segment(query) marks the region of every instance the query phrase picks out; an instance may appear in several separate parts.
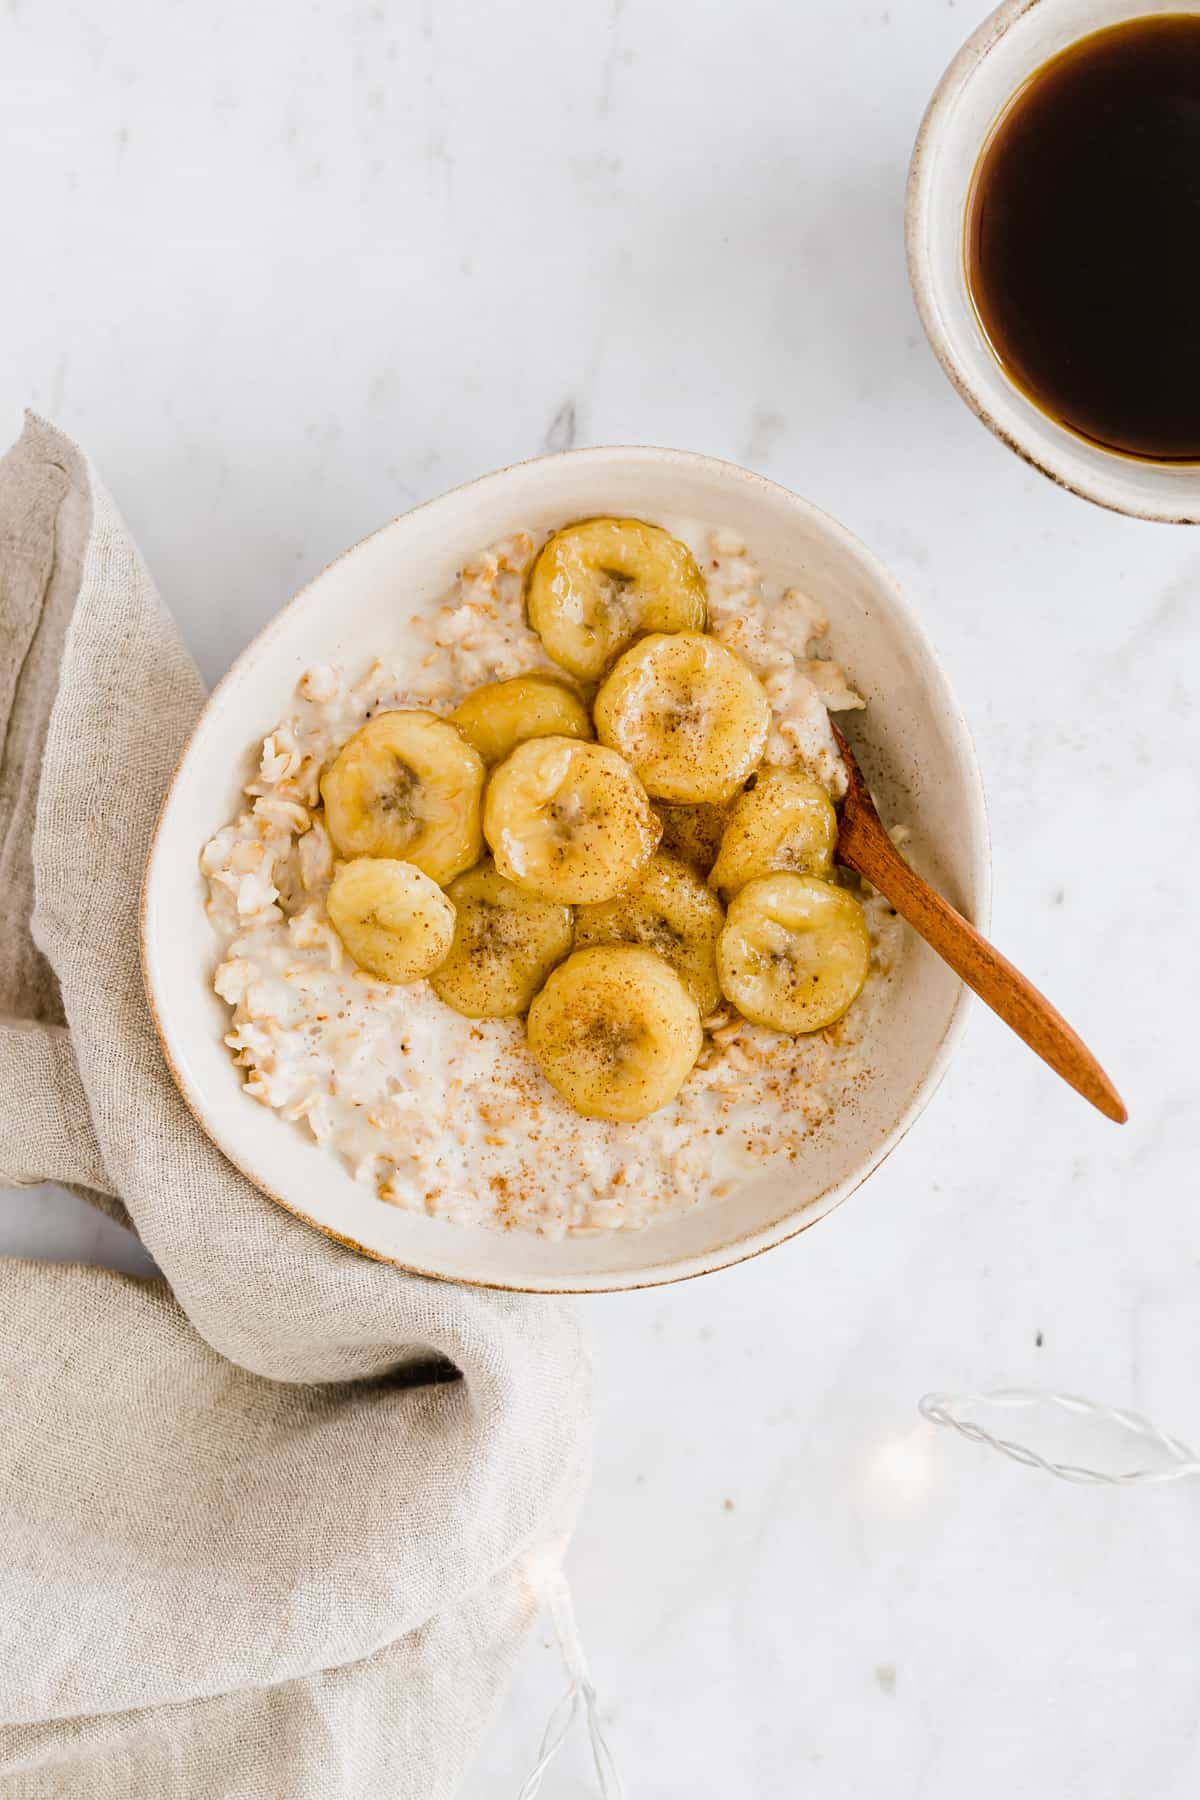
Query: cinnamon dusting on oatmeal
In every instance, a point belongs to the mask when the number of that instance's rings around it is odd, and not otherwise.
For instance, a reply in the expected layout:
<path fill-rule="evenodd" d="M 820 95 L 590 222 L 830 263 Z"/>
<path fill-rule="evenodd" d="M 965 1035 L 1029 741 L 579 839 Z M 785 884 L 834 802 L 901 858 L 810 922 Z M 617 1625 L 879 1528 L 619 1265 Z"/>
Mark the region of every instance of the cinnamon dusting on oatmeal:
<path fill-rule="evenodd" d="M 432 1215 L 554 1235 L 637 1228 L 664 1213 L 727 1195 L 742 1177 L 773 1161 L 794 1165 L 815 1133 L 868 1070 L 861 1050 L 879 985 L 895 962 L 900 925 L 877 895 L 863 895 L 875 948 L 873 980 L 843 1020 L 808 1038 L 786 1038 L 748 1023 L 725 1005 L 706 1018 L 702 1054 L 674 1102 L 632 1127 L 576 1116 L 548 1086 L 528 1057 L 519 1020 L 466 1020 L 441 1005 L 425 982 L 395 989 L 351 967 L 324 909 L 334 861 L 320 806 L 318 776 L 357 727 L 379 710 L 413 705 L 444 714 L 473 686 L 553 666 L 523 619 L 522 578 L 540 540 L 522 532 L 464 563 L 453 595 L 433 613 L 415 618 L 404 653 L 375 659 L 358 680 L 323 664 L 302 676 L 294 706 L 263 742 L 242 815 L 215 836 L 200 860 L 209 888 L 207 907 L 222 949 L 212 984 L 233 1015 L 227 1042 L 251 1098 L 293 1120 L 342 1159 L 384 1202 Z M 799 766 L 836 793 L 841 776 L 825 709 L 861 704 L 838 667 L 814 654 L 826 626 L 818 606 L 793 589 L 770 599 L 739 535 L 715 531 L 706 558 L 712 631 L 754 667 L 772 702 L 768 760 Z"/>

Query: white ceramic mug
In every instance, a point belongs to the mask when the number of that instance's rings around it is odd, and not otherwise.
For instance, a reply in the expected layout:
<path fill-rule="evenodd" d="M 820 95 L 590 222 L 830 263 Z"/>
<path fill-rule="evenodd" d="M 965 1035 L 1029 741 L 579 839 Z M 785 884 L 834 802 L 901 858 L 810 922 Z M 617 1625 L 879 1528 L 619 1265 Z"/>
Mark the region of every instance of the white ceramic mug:
<path fill-rule="evenodd" d="M 982 421 L 1015 452 L 1071 492 L 1111 509 L 1159 522 L 1200 524 L 1200 464 L 1167 464 L 1139 460 L 1086 441 L 1042 412 L 1006 375 L 987 342 L 968 291 L 964 252 L 965 217 L 972 177 L 987 137 L 1010 99 L 1043 64 L 1073 42 L 1107 26 L 1154 14 L 1198 12 L 1200 7 L 1145 0 L 1006 0 L 975 32 L 949 66 L 933 96 L 917 137 L 909 177 L 906 208 L 906 239 L 910 277 L 918 310 L 931 346 L 957 391 Z"/>

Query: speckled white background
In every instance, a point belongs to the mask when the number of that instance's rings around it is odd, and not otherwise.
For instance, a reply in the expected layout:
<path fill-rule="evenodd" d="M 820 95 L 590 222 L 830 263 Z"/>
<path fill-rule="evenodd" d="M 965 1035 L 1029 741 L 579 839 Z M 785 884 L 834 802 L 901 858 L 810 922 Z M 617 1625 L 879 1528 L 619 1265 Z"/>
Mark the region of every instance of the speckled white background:
<path fill-rule="evenodd" d="M 435 0 L 329 5 L 8 0 L 0 25 L 0 110 L 7 138 L 0 435 L 15 437 L 27 401 L 82 437 L 103 471 L 209 678 L 303 579 L 381 520 L 467 477 L 550 446 L 642 440 L 708 451 L 750 464 L 830 508 L 890 562 L 928 618 L 977 735 L 995 832 L 995 935 L 1095 1043 L 1126 1093 L 1133 1120 L 1121 1133 L 1097 1119 L 982 1014 L 931 1112 L 866 1190 L 816 1231 L 765 1259 L 690 1287 L 594 1302 L 602 1383 L 600 1461 L 570 1565 L 615 1744 L 637 1800 L 961 1800 L 1184 1799 L 1200 1779 L 1200 1488 L 1129 1494 L 1065 1489 L 918 1425 L 914 1401 L 927 1387 L 1039 1380 L 1147 1408 L 1168 1428 L 1200 1436 L 1200 1247 L 1194 1150 L 1200 536 L 1109 517 L 1055 490 L 995 444 L 954 398 L 920 336 L 905 282 L 900 217 L 906 159 L 927 93 L 983 6 L 946 0 L 864 7 L 841 0 L 527 0 L 519 9 Z M 137 1248 L 58 1194 L 0 1196 L 0 1250 L 137 1265 Z M 515 1793 L 561 1678 L 552 1654 L 533 1645 L 468 1800 Z M 547 1781 L 546 1800 L 583 1800 L 583 1759 Z"/>

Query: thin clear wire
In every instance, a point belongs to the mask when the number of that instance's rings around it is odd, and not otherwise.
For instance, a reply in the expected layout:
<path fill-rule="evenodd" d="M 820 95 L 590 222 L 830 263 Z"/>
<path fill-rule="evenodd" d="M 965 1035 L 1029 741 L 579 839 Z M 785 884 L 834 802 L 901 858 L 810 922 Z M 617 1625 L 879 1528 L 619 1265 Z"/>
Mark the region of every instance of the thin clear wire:
<path fill-rule="evenodd" d="M 534 1800 L 541 1791 L 543 1776 L 557 1755 L 568 1735 L 579 1710 L 582 1692 L 578 1683 L 573 1683 L 556 1706 L 547 1725 L 540 1748 L 538 1761 L 519 1791 L 518 1800 Z"/>
<path fill-rule="evenodd" d="M 593 1684 L 579 1632 L 569 1585 L 558 1567 L 548 1575 L 543 1592 L 571 1684 L 551 1714 L 541 1745 L 538 1760 L 520 1789 L 517 1800 L 534 1800 L 540 1794 L 544 1775 L 560 1751 L 582 1708 L 601 1800 L 626 1800 L 626 1790 L 604 1732 L 596 1690 Z"/>
<path fill-rule="evenodd" d="M 983 1445 L 1025 1466 L 1037 1468 L 1056 1478 L 1073 1484 L 1124 1487 L 1160 1485 L 1200 1475 L 1200 1460 L 1188 1445 L 1158 1428 L 1152 1421 L 1133 1411 L 1106 1406 L 1077 1395 L 1048 1390 L 1009 1388 L 962 1394 L 928 1393 L 919 1402 L 920 1415 L 936 1426 L 952 1429 L 968 1440 Z M 1166 1466 L 1145 1465 L 1114 1472 L 1050 1458 L 1014 1439 L 994 1434 L 971 1418 L 958 1416 L 983 1406 L 1004 1407 L 1017 1410 L 1048 1406 L 1115 1424 L 1147 1445 L 1155 1446 L 1168 1460 Z"/>
<path fill-rule="evenodd" d="M 1155 1486 L 1200 1476 L 1200 1458 L 1184 1441 L 1165 1432 L 1143 1415 L 1064 1392 L 1015 1387 L 961 1394 L 930 1392 L 919 1399 L 918 1411 L 930 1424 L 955 1431 L 970 1442 L 983 1445 L 1011 1460 L 1071 1484 L 1120 1487 Z M 548 1576 L 544 1595 L 571 1683 L 548 1721 L 537 1762 L 520 1789 L 517 1800 L 537 1800 L 546 1773 L 583 1710 L 601 1800 L 625 1800 L 626 1790 L 603 1730 L 596 1691 L 592 1683 L 578 1629 L 570 1589 L 560 1568 Z M 1143 1464 L 1116 1472 L 1053 1459 L 1014 1439 L 993 1433 L 970 1417 L 959 1416 L 987 1406 L 1017 1411 L 1048 1407 L 1112 1424 L 1167 1458 L 1165 1465 Z"/>

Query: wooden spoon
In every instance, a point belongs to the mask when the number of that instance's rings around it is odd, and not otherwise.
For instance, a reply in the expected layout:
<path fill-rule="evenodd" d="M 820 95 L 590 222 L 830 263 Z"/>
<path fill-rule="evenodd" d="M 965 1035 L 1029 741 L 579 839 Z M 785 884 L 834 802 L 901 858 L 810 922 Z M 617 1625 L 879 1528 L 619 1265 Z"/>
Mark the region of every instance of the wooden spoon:
<path fill-rule="evenodd" d="M 871 799 L 856 760 L 835 723 L 831 726 L 846 765 L 848 788 L 839 812 L 838 860 L 867 879 L 979 997 L 1058 1074 L 1109 1119 L 1123 1124 L 1128 1113 L 1111 1081 L 1079 1037 L 1040 992 L 912 869 L 893 845 Z"/>

